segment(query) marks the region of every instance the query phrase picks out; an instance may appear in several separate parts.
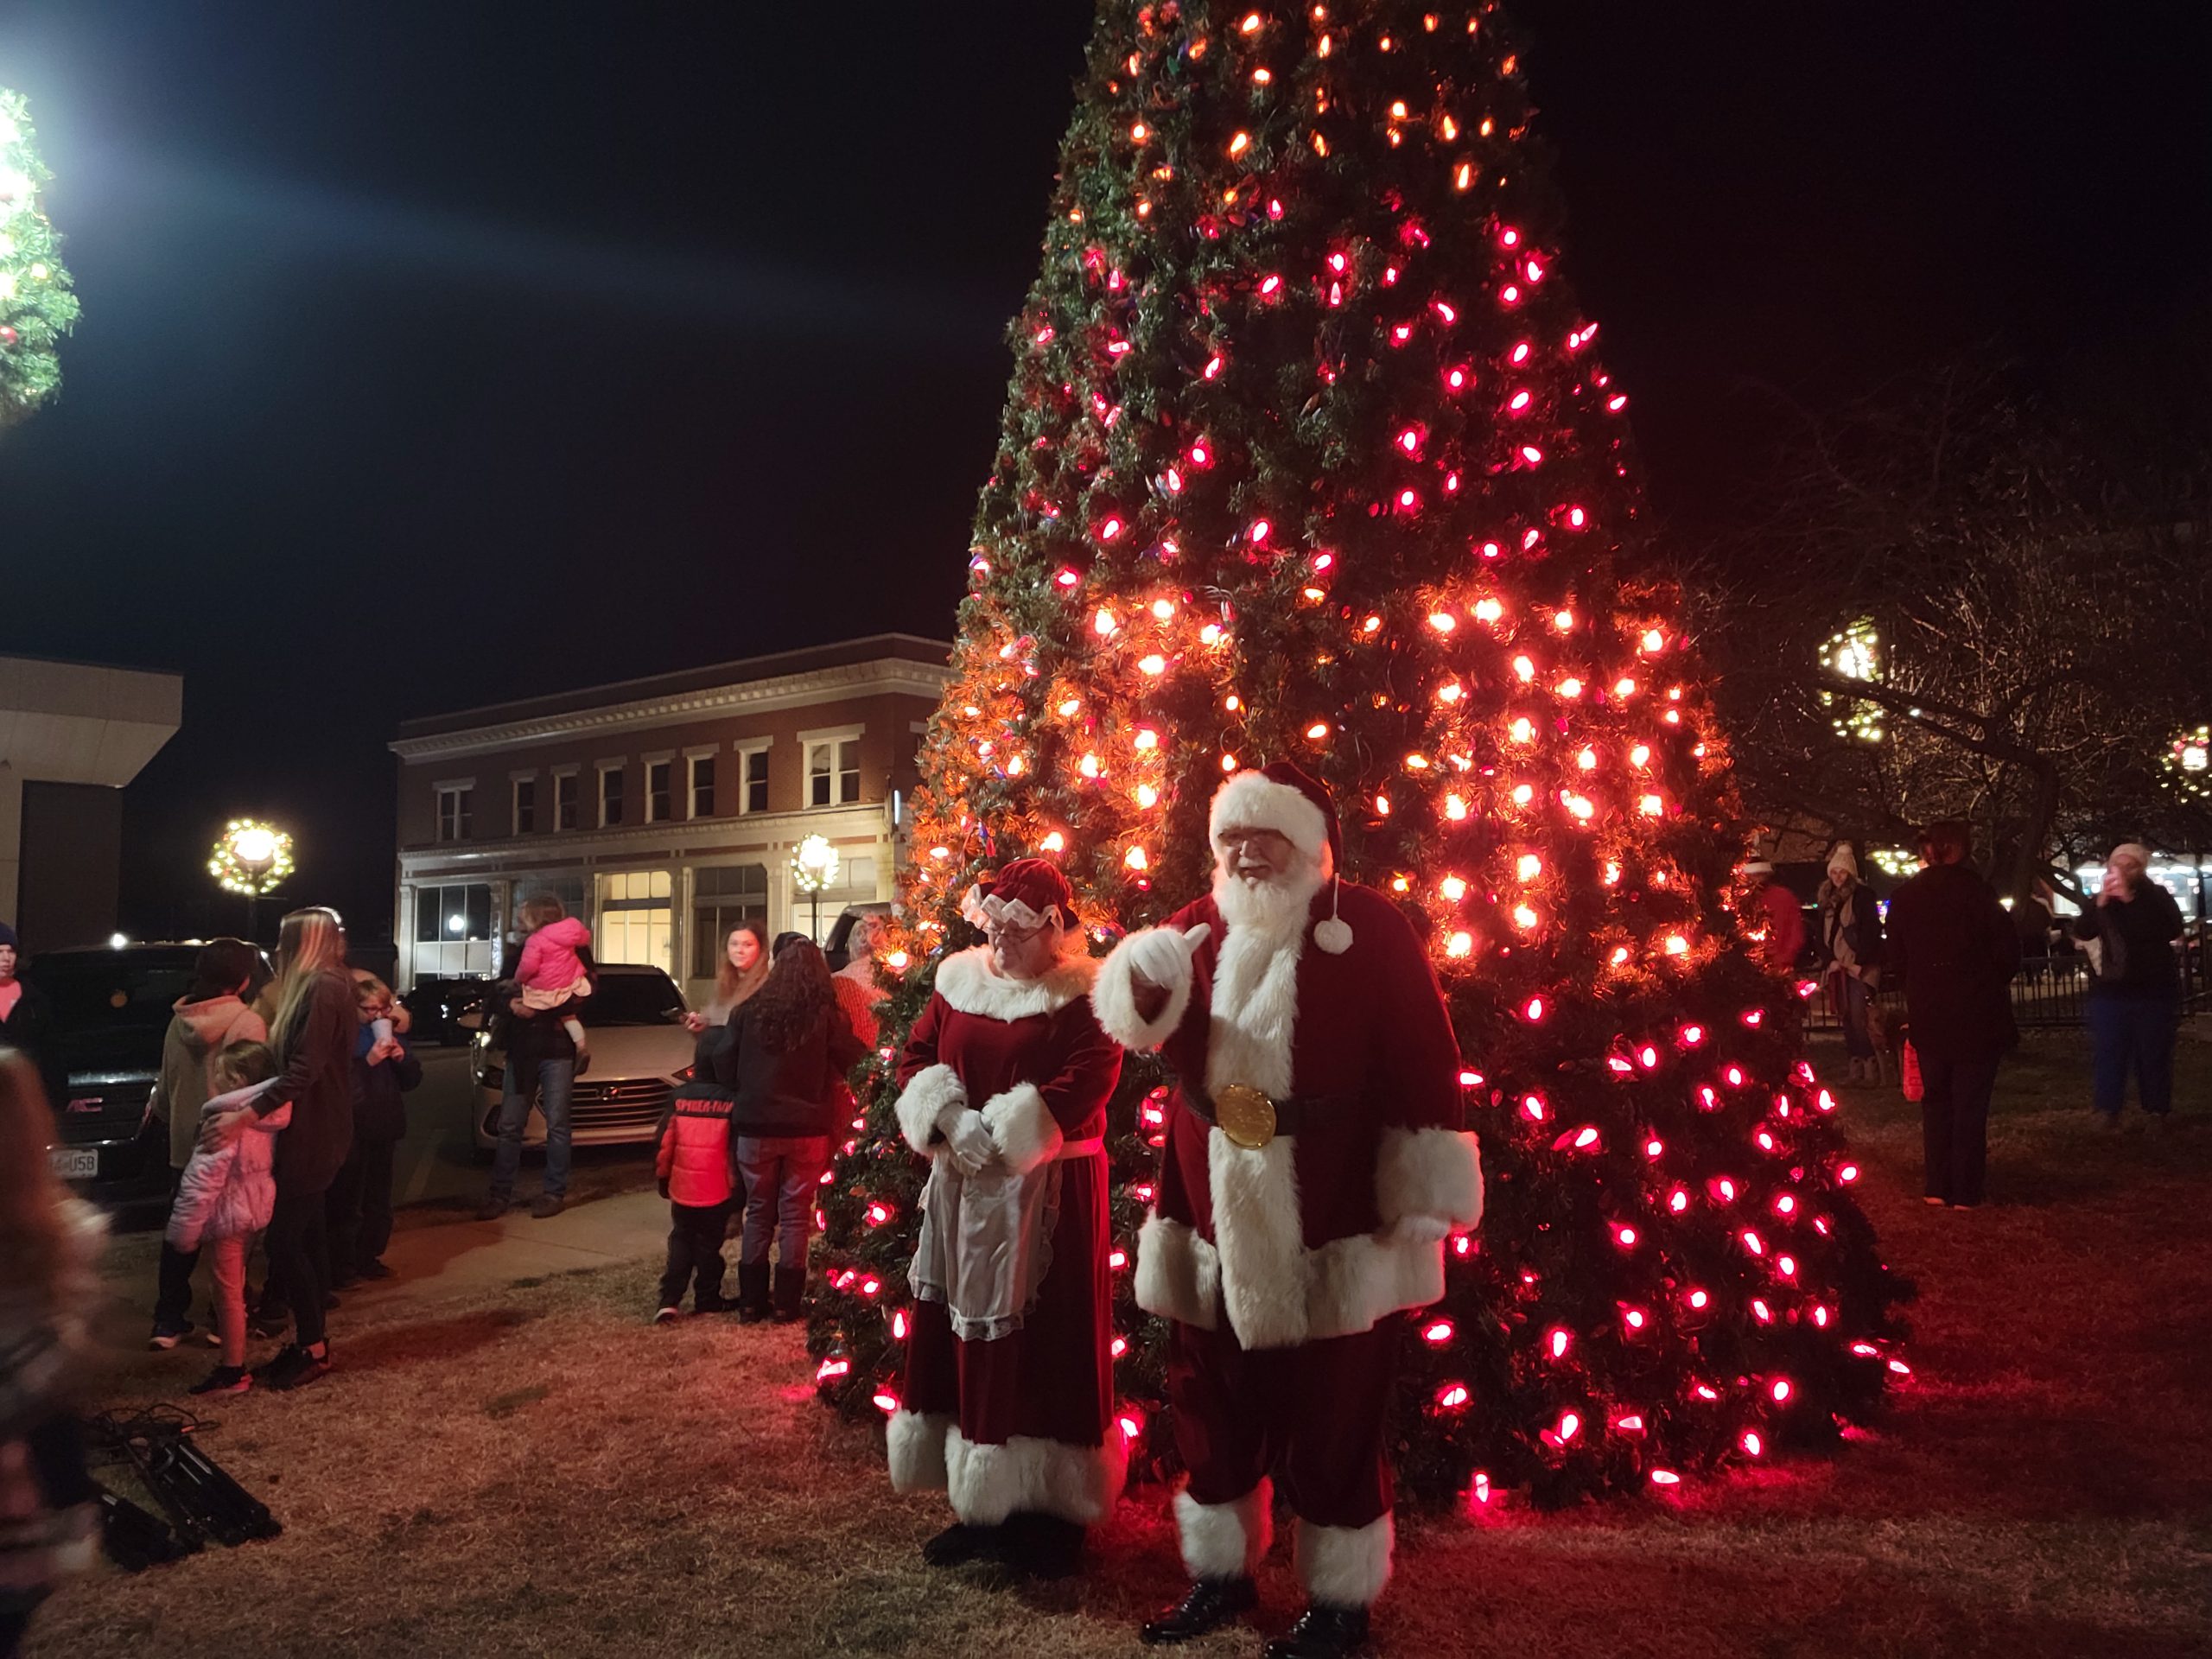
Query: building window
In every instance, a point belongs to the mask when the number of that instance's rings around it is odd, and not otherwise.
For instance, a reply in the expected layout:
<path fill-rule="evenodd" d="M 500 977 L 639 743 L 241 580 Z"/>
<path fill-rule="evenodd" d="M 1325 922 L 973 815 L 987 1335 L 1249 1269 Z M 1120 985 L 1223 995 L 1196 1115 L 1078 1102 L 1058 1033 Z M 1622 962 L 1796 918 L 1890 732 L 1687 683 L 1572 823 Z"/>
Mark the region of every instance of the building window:
<path fill-rule="evenodd" d="M 422 887 L 416 888 L 415 941 L 418 945 L 488 943 L 492 937 L 492 888 L 488 884 L 476 883 L 435 887 Z M 418 960 L 416 969 L 418 976 L 424 970 Z"/>
<path fill-rule="evenodd" d="M 579 777 L 572 772 L 557 775 L 555 779 L 555 829 L 559 831 L 573 831 L 579 828 Z"/>
<path fill-rule="evenodd" d="M 598 911 L 595 932 L 595 953 L 600 962 L 649 964 L 670 972 L 672 926 L 671 875 L 665 870 L 611 874 L 598 878 Z"/>
<path fill-rule="evenodd" d="M 810 808 L 857 803 L 860 799 L 860 743 L 857 736 L 811 742 L 807 745 L 807 803 Z"/>
<path fill-rule="evenodd" d="M 466 785 L 440 786 L 436 791 L 436 808 L 437 839 L 442 842 L 468 839 L 472 833 L 473 788 Z"/>
<path fill-rule="evenodd" d="M 769 809 L 768 779 L 768 750 L 764 747 L 745 749 L 740 753 L 740 791 L 739 811 L 747 814 L 766 812 Z"/>
<path fill-rule="evenodd" d="M 535 833 L 537 828 L 537 792 L 535 779 L 514 779 L 513 789 L 513 835 L 521 836 Z"/>
<path fill-rule="evenodd" d="M 765 865 L 701 867 L 695 873 L 692 978 L 709 981 L 716 976 L 728 933 L 744 921 L 751 920 L 766 928 L 768 874 Z"/>
<path fill-rule="evenodd" d="M 672 817 L 672 761 L 661 760 L 648 763 L 645 768 L 645 822 L 664 822 Z"/>
<path fill-rule="evenodd" d="M 690 816 L 694 819 L 714 816 L 715 807 L 715 757 L 711 754 L 690 757 L 689 764 Z"/>
<path fill-rule="evenodd" d="M 618 826 L 623 822 L 623 768 L 618 765 L 601 768 L 599 774 L 600 793 L 599 823 L 601 827 Z"/>

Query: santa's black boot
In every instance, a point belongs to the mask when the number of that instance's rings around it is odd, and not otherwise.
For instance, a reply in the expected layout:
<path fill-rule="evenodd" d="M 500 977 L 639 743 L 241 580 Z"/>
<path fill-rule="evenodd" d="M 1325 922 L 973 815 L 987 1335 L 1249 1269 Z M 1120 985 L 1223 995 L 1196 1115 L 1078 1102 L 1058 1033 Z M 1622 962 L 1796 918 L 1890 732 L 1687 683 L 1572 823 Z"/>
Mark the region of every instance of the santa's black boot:
<path fill-rule="evenodd" d="M 1263 1650 L 1264 1659 L 1346 1659 L 1365 1650 L 1370 1631 L 1369 1612 L 1365 1607 L 1332 1607 L 1316 1602 L 1306 1610 L 1284 1636 L 1268 1643 Z"/>
<path fill-rule="evenodd" d="M 1086 1529 L 1079 1523 L 1037 1511 L 1017 1511 L 1008 1516 L 1003 1528 L 1005 1564 L 1020 1573 L 1039 1580 L 1055 1580 L 1071 1577 L 1080 1570 Z"/>
<path fill-rule="evenodd" d="M 1005 1544 L 1001 1527 L 980 1526 L 958 1522 L 931 1537 L 923 1544 L 922 1555 L 925 1565 L 938 1567 L 959 1566 L 979 1560 L 999 1560 Z"/>
<path fill-rule="evenodd" d="M 1249 1577 L 1200 1580 L 1193 1583 L 1180 1602 L 1140 1628 L 1141 1641 L 1152 1645 L 1171 1644 L 1193 1640 L 1241 1618 L 1257 1604 L 1255 1582 Z"/>

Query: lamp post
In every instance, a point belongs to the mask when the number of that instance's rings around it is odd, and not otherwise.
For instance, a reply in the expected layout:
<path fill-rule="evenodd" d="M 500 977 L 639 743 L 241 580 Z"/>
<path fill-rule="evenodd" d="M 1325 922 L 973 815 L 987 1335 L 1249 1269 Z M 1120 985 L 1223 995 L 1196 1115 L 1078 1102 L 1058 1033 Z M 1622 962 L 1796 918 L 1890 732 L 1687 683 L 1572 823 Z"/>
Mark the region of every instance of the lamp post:
<path fill-rule="evenodd" d="M 817 944 L 820 943 L 820 900 L 822 891 L 835 880 L 839 867 L 839 856 L 834 846 L 821 834 L 809 835 L 799 842 L 791 860 L 791 868 L 798 887 L 812 897 L 811 934 Z"/>
<path fill-rule="evenodd" d="M 257 905 L 260 898 L 275 890 L 293 871 L 292 837 L 275 827 L 250 819 L 232 819 L 210 853 L 209 871 L 223 889 L 245 895 L 247 900 L 247 933 L 250 940 L 257 944 Z"/>

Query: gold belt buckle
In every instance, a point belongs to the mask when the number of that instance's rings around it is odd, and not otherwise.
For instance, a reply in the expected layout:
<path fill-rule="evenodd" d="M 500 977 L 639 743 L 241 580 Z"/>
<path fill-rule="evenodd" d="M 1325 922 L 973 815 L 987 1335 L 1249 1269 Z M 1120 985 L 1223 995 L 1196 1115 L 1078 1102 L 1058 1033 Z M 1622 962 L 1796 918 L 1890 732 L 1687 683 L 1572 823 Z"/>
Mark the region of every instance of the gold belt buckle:
<path fill-rule="evenodd" d="M 1246 1150 L 1262 1150 L 1275 1137 L 1277 1116 L 1274 1103 L 1264 1092 L 1246 1084 L 1231 1084 L 1213 1094 L 1216 1124 L 1234 1144 Z"/>

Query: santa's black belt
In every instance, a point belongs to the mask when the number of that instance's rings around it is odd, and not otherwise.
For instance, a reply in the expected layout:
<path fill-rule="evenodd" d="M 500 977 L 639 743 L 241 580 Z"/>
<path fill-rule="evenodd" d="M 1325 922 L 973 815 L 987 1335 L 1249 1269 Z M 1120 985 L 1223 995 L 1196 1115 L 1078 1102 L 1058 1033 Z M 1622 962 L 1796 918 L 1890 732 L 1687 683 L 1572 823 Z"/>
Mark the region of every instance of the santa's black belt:
<path fill-rule="evenodd" d="M 1253 1151 L 1267 1146 L 1277 1135 L 1298 1135 L 1317 1128 L 1340 1112 L 1359 1105 L 1357 1096 L 1305 1096 L 1275 1099 L 1249 1085 L 1229 1085 L 1211 1096 L 1202 1090 L 1185 1090 L 1182 1099 L 1197 1116 L 1218 1128 L 1235 1144 Z"/>

